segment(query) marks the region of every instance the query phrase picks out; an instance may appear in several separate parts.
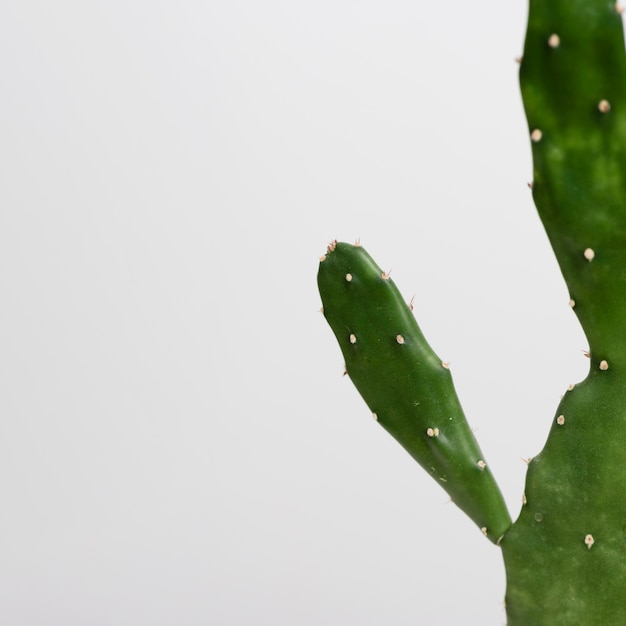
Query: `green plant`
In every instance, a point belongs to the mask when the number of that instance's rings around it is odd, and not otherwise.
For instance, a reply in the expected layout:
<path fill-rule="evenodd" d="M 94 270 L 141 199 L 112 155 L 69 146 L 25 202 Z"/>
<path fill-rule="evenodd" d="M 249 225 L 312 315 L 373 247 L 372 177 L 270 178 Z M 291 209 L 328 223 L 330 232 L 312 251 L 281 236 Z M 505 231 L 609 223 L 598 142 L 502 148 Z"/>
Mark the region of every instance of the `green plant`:
<path fill-rule="evenodd" d="M 528 123 L 534 165 L 533 198 L 569 290 L 572 306 L 589 341 L 590 371 L 584 381 L 569 388 L 556 411 L 544 450 L 529 462 L 522 510 L 514 524 L 511 520 L 499 490 L 463 414 L 447 367 L 431 350 L 396 286 L 360 245 L 333 242 L 320 263 L 318 279 L 324 314 L 340 345 L 350 377 L 377 419 L 452 497 L 489 539 L 501 547 L 507 575 L 506 607 L 509 626 L 626 624 L 626 60 L 621 9 L 606 0 L 530 0 L 528 24 L 520 73 L 520 85 Z"/>

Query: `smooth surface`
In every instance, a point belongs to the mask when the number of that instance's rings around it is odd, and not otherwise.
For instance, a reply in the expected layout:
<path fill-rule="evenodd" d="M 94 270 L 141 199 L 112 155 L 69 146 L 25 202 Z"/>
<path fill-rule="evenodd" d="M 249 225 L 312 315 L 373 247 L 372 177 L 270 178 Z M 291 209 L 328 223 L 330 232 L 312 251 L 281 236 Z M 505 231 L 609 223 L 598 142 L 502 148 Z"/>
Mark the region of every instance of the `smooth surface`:
<path fill-rule="evenodd" d="M 560 1 L 533 0 L 530 13 L 530 25 L 520 72 L 520 80 L 533 148 L 534 167 L 533 196 L 565 276 L 576 313 L 590 342 L 592 362 L 595 368 L 603 360 L 626 367 L 626 208 L 623 203 L 626 196 L 626 61 L 622 20 L 616 7 L 601 0 Z"/>
<path fill-rule="evenodd" d="M 520 510 L 527 459 L 543 447 L 560 394 L 588 371 L 587 348 L 526 186 L 533 176 L 515 58 L 522 53 L 526 2 L 447 3 L 247 0 L 195 2 L 4 0 L 0 5 L 0 496 L 0 623 L 34 626 L 202 625 L 499 626 L 503 623 L 504 572 L 500 554 L 389 436 L 385 438 L 343 373 L 343 359 L 321 314 L 315 278 L 319 258 L 330 239 L 360 240 L 410 297 L 420 291 L 415 313 L 433 348 L 450 366 L 463 407 L 512 511 Z"/>
<path fill-rule="evenodd" d="M 369 408 L 373 417 L 422 467 L 493 543 L 499 542 L 511 525 L 511 519 L 486 457 L 480 448 L 468 423 L 458 399 L 448 365 L 437 356 L 423 335 L 411 310 L 411 304 L 405 300 L 392 278 L 380 267 L 361 245 L 333 241 L 319 263 L 318 284 L 323 306 L 323 313 L 337 340 L 345 361 L 346 372 Z"/>
<path fill-rule="evenodd" d="M 518 520 L 502 542 L 507 572 L 507 610 L 510 626 L 567 626 L 574 624 L 622 626 L 624 619 L 624 597 L 626 593 L 625 472 L 625 437 L 624 396 L 626 373 L 624 319 L 626 312 L 626 174 L 626 60 L 622 22 L 615 6 L 600 0 L 532 0 L 520 79 L 533 147 L 535 201 L 565 276 L 574 307 L 589 340 L 591 371 L 585 381 L 569 390 L 558 407 L 546 446 L 530 463 L 525 491 L 526 503 Z"/>

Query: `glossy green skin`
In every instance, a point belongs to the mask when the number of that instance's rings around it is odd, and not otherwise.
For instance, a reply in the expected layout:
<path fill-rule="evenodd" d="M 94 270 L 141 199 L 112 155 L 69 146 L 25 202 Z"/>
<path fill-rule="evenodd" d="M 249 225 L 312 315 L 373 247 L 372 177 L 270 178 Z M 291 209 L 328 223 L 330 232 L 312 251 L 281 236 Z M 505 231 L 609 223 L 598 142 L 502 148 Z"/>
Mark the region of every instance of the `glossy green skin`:
<path fill-rule="evenodd" d="M 345 359 L 346 371 L 378 421 L 426 470 L 449 494 L 451 498 L 483 531 L 493 542 L 497 542 L 509 527 L 511 521 L 502 497 L 464 415 L 453 386 L 450 372 L 428 345 L 411 312 L 392 280 L 386 277 L 362 246 L 338 243 L 332 245 L 319 267 L 318 282 L 325 316 L 335 334 Z"/>
<path fill-rule="evenodd" d="M 466 423 L 447 372 L 430 349 L 392 283 L 380 279 L 380 270 L 363 250 L 340 243 L 320 266 L 319 281 L 326 316 L 340 343 L 351 378 L 378 419 L 436 479 L 447 477 L 444 487 L 479 526 L 491 527 L 490 537 L 502 546 L 507 576 L 506 608 L 509 626 L 623 626 L 626 622 L 626 62 L 622 21 L 614 3 L 601 0 L 530 0 L 529 21 L 519 78 L 532 141 L 534 173 L 533 196 L 590 347 L 590 372 L 586 379 L 564 393 L 543 451 L 529 463 L 523 510 L 509 529 L 508 516 L 488 469 L 478 475 L 473 465 L 480 452 Z M 425 429 L 435 427 L 452 414 L 453 430 L 436 439 L 423 437 Z M 477 488 L 477 479 L 488 478 L 488 489 Z M 398 333 L 407 338 L 401 346 L 394 340 Z M 353 281 L 345 281 L 345 273 L 353 273 Z"/>
<path fill-rule="evenodd" d="M 526 503 L 517 521 L 501 542 L 507 574 L 507 610 L 509 626 L 622 625 L 626 623 L 626 69 L 622 22 L 613 3 L 597 0 L 530 0 L 529 22 L 519 79 L 530 130 L 541 129 L 541 140 L 532 142 L 534 170 L 533 197 L 572 297 L 574 308 L 589 341 L 591 370 L 587 379 L 566 393 L 559 407 L 544 450 L 529 465 L 525 491 Z M 551 35 L 559 36 L 558 46 L 549 45 Z M 585 257 L 586 248 L 595 252 L 592 261 Z M 594 537 L 591 547 L 584 542 L 587 535 Z M 599 104 L 605 99 L 611 108 Z"/>

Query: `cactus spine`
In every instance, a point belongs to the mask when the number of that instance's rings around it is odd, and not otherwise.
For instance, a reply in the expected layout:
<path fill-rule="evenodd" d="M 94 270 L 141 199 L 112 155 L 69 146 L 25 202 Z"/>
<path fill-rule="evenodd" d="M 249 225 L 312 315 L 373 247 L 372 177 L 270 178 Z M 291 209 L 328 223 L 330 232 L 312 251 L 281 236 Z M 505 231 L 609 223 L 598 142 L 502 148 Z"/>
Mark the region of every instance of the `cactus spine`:
<path fill-rule="evenodd" d="M 530 0 L 528 25 L 520 74 L 520 83 L 529 129 L 534 169 L 533 198 L 568 287 L 573 308 L 589 341 L 591 368 L 586 380 L 569 388 L 555 414 L 545 448 L 529 463 L 522 512 L 512 525 L 500 493 L 463 414 L 449 372 L 429 346 L 397 288 L 360 246 L 333 242 L 319 266 L 318 283 L 326 318 L 339 342 L 350 378 L 380 422 L 443 487 L 457 504 L 503 552 L 507 576 L 506 606 L 509 626 L 618 625 L 626 623 L 626 239 L 626 59 L 620 7 L 604 0 Z"/>

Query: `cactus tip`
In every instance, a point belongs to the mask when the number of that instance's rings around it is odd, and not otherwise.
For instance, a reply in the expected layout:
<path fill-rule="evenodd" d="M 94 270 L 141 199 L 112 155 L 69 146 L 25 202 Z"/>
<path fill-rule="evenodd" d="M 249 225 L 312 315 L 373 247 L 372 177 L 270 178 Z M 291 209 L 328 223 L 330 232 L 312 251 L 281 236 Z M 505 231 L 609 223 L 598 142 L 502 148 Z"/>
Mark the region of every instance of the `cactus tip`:
<path fill-rule="evenodd" d="M 595 251 L 591 248 L 586 248 L 583 253 L 584 257 L 590 262 L 594 259 L 595 255 Z"/>
<path fill-rule="evenodd" d="M 530 136 L 531 140 L 535 143 L 541 141 L 543 135 L 541 130 L 537 128 L 532 131 Z"/>
<path fill-rule="evenodd" d="M 584 543 L 586 544 L 589 551 L 594 544 L 596 542 L 591 534 L 587 534 L 584 539 Z"/>

